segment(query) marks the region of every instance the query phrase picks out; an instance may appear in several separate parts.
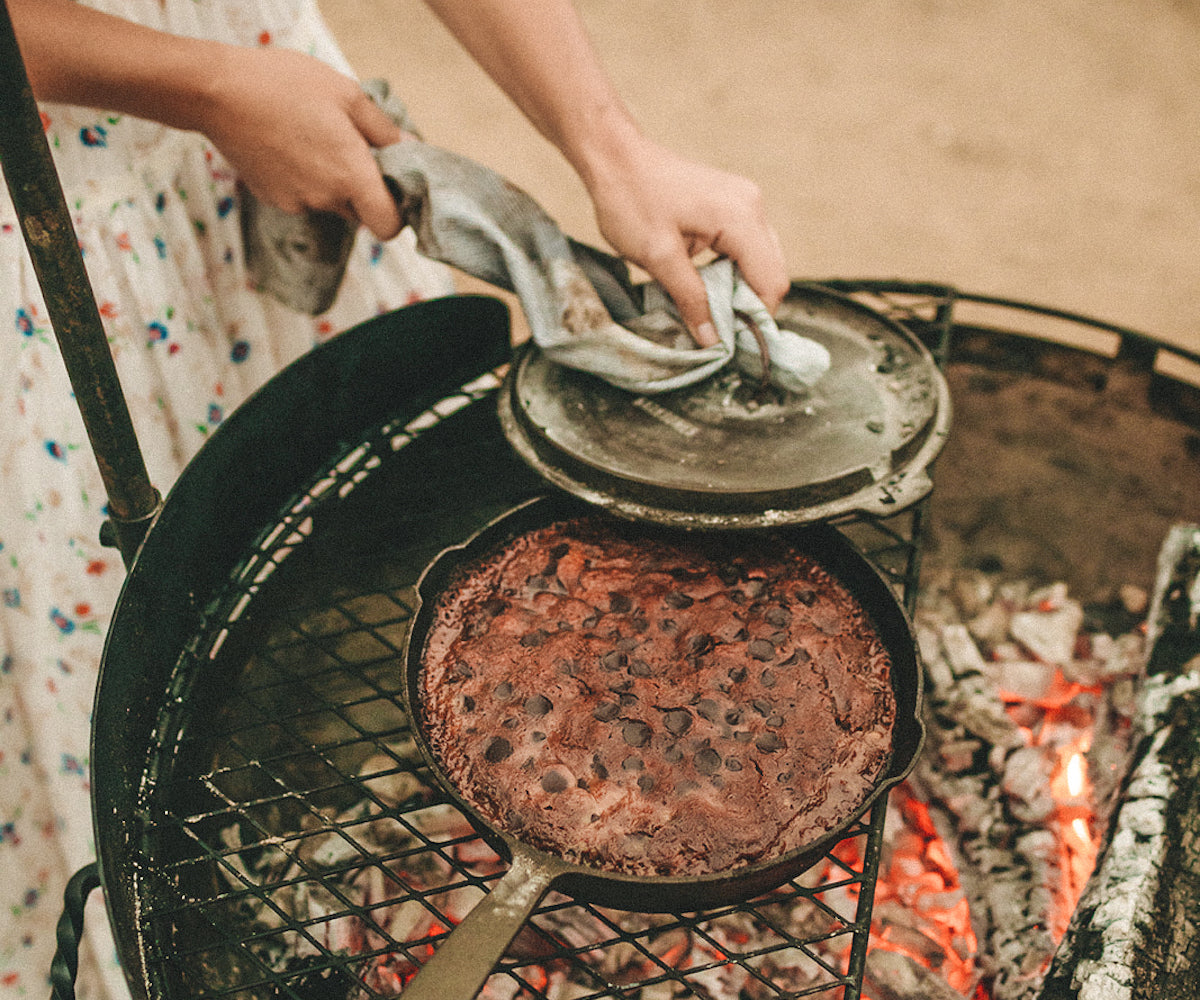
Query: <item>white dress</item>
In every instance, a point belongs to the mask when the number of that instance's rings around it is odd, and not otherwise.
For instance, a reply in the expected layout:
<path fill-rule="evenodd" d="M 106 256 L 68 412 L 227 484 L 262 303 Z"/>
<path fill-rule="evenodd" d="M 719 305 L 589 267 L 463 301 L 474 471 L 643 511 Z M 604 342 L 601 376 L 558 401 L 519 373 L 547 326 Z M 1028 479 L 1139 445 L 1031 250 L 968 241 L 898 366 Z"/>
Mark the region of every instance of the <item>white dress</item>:
<path fill-rule="evenodd" d="M 0 188 L 0 633 L 0 997 L 45 996 L 65 881 L 94 857 L 89 792 L 90 715 L 102 643 L 124 574 L 119 554 L 98 544 L 104 492 L 6 189 Z M 317 317 L 297 313 L 248 289 L 241 250 L 235 177 L 203 138 L 125 116 L 45 104 L 42 116 L 152 481 L 164 494 L 206 437 L 247 394 L 315 343 L 382 311 L 454 290 L 447 270 L 416 255 L 408 232 L 382 246 L 362 231 L 333 309 Z M 92 5 L 162 30 L 248 45 L 278 45 L 309 52 L 349 73 L 349 68 L 311 0 L 93 0 Z M 125 992 L 97 893 L 90 904 L 77 990 L 81 997 L 119 996 Z"/>

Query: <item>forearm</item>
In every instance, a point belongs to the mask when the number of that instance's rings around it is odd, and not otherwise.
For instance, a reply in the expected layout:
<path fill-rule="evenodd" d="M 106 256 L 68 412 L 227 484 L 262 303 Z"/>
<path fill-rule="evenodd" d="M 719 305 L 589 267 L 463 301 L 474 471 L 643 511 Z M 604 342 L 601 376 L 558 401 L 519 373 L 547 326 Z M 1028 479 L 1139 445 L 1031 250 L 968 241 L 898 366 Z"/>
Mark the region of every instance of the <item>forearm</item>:
<path fill-rule="evenodd" d="M 35 97 L 40 100 L 102 108 L 143 117 L 183 129 L 200 129 L 202 114 L 211 101 L 211 81 L 219 80 L 225 45 L 157 31 L 66 0 L 6 0 Z"/>
<path fill-rule="evenodd" d="M 598 59 L 576 9 L 570 0 L 426 0 L 427 5 L 545 138 L 554 144 L 589 187 L 618 160 L 642 141 L 641 134 Z"/>

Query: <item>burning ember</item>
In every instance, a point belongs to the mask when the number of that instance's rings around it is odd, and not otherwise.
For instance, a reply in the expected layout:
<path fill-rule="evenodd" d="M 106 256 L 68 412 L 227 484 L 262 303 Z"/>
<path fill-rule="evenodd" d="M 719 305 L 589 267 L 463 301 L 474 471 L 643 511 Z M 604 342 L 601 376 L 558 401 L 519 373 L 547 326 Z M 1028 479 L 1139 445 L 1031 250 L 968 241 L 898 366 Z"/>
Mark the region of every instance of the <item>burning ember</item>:
<path fill-rule="evenodd" d="M 982 574 L 969 574 L 925 589 L 917 617 L 918 635 L 928 670 L 928 745 L 910 780 L 891 794 L 864 996 L 879 1000 L 924 996 L 1001 1000 L 1038 996 L 1041 982 L 1096 863 L 1098 846 L 1127 749 L 1134 690 L 1145 657 L 1143 631 L 1134 627 L 1115 637 L 1086 624 L 1084 610 L 1061 585 L 1034 591 L 1026 584 L 995 584 Z M 1145 603 L 1130 593 L 1126 620 Z"/>
<path fill-rule="evenodd" d="M 1038 590 L 976 574 L 940 582 L 924 590 L 916 624 L 928 675 L 926 748 L 911 778 L 890 794 L 863 995 L 871 1000 L 1007 1000 L 1034 996 L 1095 864 L 1098 838 L 1113 802 L 1126 748 L 1135 678 L 1142 669 L 1144 638 L 1135 627 L 1116 637 L 1085 623 L 1083 608 L 1060 586 Z M 328 953 L 346 958 L 341 970 L 323 974 L 312 995 L 360 998 L 397 995 L 504 867 L 452 807 L 436 803 L 420 774 L 412 741 L 402 738 L 358 767 L 363 802 L 310 815 L 303 835 L 287 848 L 242 841 L 239 825 L 224 830 L 226 877 L 233 888 L 256 884 L 277 887 L 251 916 L 271 969 L 298 969 Z M 841 864 L 860 871 L 864 837 L 854 837 L 800 880 L 820 892 L 810 898 L 785 889 L 750 908 L 733 908 L 701 923 L 577 906 L 554 894 L 518 937 L 482 996 L 576 1000 L 626 986 L 641 1000 L 695 996 L 734 1000 L 776 997 L 780 989 L 828 995 L 830 976 L 845 975 L 851 945 L 845 926 L 858 911 L 857 882 L 842 878 Z M 825 941 L 815 948 L 785 947 L 790 938 Z"/>

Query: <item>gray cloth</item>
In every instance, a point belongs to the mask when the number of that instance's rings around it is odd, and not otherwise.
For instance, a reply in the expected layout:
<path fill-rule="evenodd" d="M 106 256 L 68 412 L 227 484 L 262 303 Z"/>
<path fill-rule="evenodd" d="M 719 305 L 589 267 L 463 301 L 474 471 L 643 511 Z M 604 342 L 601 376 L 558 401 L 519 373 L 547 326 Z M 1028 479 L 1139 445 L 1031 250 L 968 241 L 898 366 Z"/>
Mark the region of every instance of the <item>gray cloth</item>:
<path fill-rule="evenodd" d="M 640 393 L 662 392 L 698 382 L 732 362 L 752 376 L 764 373 L 759 336 L 767 347 L 772 381 L 784 388 L 801 392 L 815 383 L 829 367 L 829 354 L 822 346 L 789 330 L 781 330 L 731 262 L 723 258 L 700 268 L 720 343 L 709 348 L 697 348 L 666 293 L 655 283 L 635 284 L 622 260 L 567 237 L 534 200 L 495 172 L 469 159 L 413 138 L 376 151 L 380 167 L 423 254 L 517 295 L 536 344 L 555 362 L 598 375 L 616 386 Z M 314 291 L 313 281 L 328 277 L 322 269 L 334 255 L 315 250 L 316 241 L 299 237 L 292 226 L 261 211 L 253 215 L 257 233 L 247 244 L 262 255 L 253 268 L 260 277 L 273 275 L 271 291 L 309 302 L 323 298 Z M 373 95 L 409 132 L 413 131 L 401 107 L 377 93 Z M 263 228 L 273 225 L 289 236 L 263 235 Z M 288 266 L 280 267 L 282 253 L 293 250 Z"/>

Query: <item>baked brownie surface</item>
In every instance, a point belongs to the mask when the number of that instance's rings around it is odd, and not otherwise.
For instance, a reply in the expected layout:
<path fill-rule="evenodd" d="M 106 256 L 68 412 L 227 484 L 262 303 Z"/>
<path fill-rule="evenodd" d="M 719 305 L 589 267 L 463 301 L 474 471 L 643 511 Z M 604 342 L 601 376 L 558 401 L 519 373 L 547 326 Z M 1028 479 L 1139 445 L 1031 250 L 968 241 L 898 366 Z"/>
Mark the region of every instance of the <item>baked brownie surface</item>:
<path fill-rule="evenodd" d="M 888 656 L 858 600 L 809 557 L 787 545 L 785 536 L 687 536 L 664 539 L 607 517 L 583 517 L 528 532 L 466 571 L 441 595 L 423 652 L 422 711 L 426 736 L 455 786 L 489 824 L 573 862 L 633 875 L 699 875 L 732 869 L 806 845 L 855 815 L 890 760 L 895 709 Z"/>

